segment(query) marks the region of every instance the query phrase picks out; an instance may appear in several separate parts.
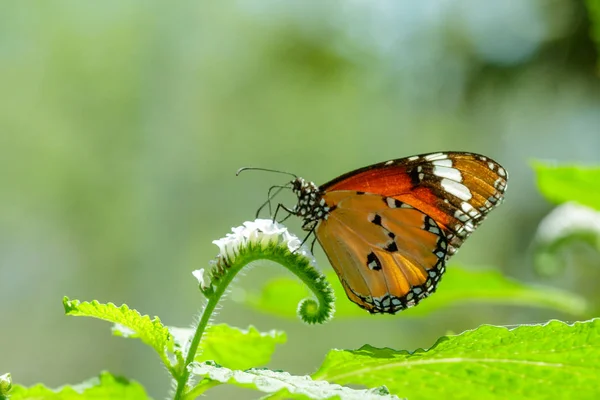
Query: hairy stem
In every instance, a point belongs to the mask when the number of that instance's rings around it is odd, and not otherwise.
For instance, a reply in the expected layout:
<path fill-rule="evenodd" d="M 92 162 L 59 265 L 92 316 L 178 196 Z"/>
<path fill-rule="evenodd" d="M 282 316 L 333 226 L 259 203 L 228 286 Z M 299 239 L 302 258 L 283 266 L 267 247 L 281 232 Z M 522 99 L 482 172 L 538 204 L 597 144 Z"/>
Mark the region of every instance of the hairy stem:
<path fill-rule="evenodd" d="M 193 362 L 197 353 L 203 335 L 209 323 L 211 316 L 232 280 L 246 265 L 259 260 L 267 260 L 275 262 L 287 268 L 306 284 L 316 297 L 318 302 L 311 299 L 305 299 L 299 304 L 298 313 L 302 320 L 308 323 L 322 323 L 330 319 L 333 313 L 335 299 L 331 288 L 321 272 L 313 266 L 308 258 L 291 251 L 285 246 L 274 244 L 263 245 L 251 243 L 247 243 L 230 254 L 220 255 L 211 272 L 211 289 L 203 291 L 208 301 L 202 312 L 198 325 L 188 348 L 184 363 L 176 380 L 176 389 L 174 400 L 180 400 L 186 398 L 193 390 L 187 391 L 190 375 L 190 366 Z"/>

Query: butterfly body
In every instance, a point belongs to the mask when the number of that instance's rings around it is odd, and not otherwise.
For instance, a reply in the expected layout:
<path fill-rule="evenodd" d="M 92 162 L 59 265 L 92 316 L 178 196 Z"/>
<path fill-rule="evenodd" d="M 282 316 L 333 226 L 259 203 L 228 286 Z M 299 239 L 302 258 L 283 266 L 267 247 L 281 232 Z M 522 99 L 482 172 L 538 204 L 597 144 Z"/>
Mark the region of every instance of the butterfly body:
<path fill-rule="evenodd" d="M 427 154 L 383 162 L 347 173 L 321 186 L 297 177 L 291 183 L 293 191 L 298 198 L 297 204 L 289 212 L 303 219 L 303 229 L 315 234 L 340 279 L 349 299 L 372 313 L 393 313 L 414 306 L 434 292 L 445 270 L 446 261 L 451 257 L 491 210 L 503 200 L 507 177 L 506 169 L 487 157 L 472 153 L 449 152 Z"/>

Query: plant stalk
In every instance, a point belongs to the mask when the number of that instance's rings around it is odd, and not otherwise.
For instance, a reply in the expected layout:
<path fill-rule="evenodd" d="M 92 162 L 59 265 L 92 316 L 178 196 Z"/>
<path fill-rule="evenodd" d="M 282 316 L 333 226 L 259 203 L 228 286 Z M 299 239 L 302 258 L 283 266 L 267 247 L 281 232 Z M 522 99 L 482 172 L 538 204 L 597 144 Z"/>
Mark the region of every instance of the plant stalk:
<path fill-rule="evenodd" d="M 177 388 L 174 396 L 174 400 L 180 400 L 185 398 L 185 389 L 186 389 L 190 374 L 189 366 L 194 360 L 203 335 L 207 327 L 213 312 L 228 286 L 240 269 L 227 273 L 219 283 L 214 292 L 208 299 L 208 301 L 202 312 L 202 314 L 194 335 L 190 344 L 185 360 L 181 374 L 177 379 Z"/>

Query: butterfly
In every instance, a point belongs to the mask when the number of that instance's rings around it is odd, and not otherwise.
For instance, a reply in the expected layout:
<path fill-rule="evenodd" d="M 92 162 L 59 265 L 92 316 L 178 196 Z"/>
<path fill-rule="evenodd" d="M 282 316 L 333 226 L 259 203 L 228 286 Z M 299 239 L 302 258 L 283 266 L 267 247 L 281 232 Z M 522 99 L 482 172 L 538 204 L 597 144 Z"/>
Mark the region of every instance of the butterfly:
<path fill-rule="evenodd" d="M 416 305 L 435 291 L 445 270 L 446 262 L 481 223 L 489 212 L 503 201 L 508 179 L 507 171 L 498 163 L 486 156 L 462 152 L 439 152 L 391 160 L 351 171 L 319 186 L 300 177 L 295 177 L 288 185 L 297 197 L 297 204 L 291 209 L 281 204 L 277 207 L 303 219 L 302 228 L 315 235 L 339 278 L 349 299 L 371 313 L 394 313 Z"/>

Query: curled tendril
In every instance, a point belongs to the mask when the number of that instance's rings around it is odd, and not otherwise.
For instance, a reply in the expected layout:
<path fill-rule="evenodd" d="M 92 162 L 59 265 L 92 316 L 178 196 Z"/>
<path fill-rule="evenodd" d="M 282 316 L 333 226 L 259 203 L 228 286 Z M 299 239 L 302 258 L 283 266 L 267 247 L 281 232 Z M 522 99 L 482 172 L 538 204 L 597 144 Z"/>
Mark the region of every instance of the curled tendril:
<path fill-rule="evenodd" d="M 228 285 L 232 278 L 245 266 L 258 260 L 268 260 L 282 265 L 304 282 L 312 291 L 317 299 L 304 299 L 298 304 L 297 312 L 300 318 L 305 322 L 310 324 L 327 322 L 333 316 L 335 299 L 333 291 L 325 277 L 317 268 L 315 259 L 308 249 L 301 245 L 299 238 L 289 232 L 286 227 L 270 220 L 258 219 L 251 222 L 247 222 L 241 227 L 233 228 L 233 232 L 221 239 L 214 241 L 221 251 L 213 263 L 209 276 L 209 282 L 201 279 L 201 289 L 208 298 L 218 292 L 222 285 Z"/>

